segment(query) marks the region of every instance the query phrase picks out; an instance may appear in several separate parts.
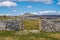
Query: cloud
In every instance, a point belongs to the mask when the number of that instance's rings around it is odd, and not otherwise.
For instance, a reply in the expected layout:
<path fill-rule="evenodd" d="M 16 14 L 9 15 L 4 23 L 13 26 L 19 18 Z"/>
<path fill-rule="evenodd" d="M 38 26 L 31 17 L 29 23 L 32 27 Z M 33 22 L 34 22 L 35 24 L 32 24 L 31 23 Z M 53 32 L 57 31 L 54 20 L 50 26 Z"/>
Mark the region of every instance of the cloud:
<path fill-rule="evenodd" d="M 56 3 L 59 5 L 60 5 L 60 2 Z"/>
<path fill-rule="evenodd" d="M 8 16 L 12 16 L 12 14 L 1 14 L 0 12 L 0 16 L 4 16 L 4 15 Z"/>
<path fill-rule="evenodd" d="M 50 0 L 0 0 L 1 1 L 26 1 L 33 2 L 31 1 L 36 2 L 42 2 L 46 4 L 50 4 L 54 1 Z"/>
<path fill-rule="evenodd" d="M 54 2 L 51 0 L 43 0 L 42 2 L 46 3 L 44 4 L 50 4 Z"/>
<path fill-rule="evenodd" d="M 38 12 L 32 12 L 30 13 L 38 15 Z"/>
<path fill-rule="evenodd" d="M 3 1 L 27 1 L 25 0 L 0 0 L 0 2 Z"/>
<path fill-rule="evenodd" d="M 46 4 L 51 4 L 52 2 L 52 0 L 17 0 L 18 1 L 26 1 L 33 2 L 31 1 L 36 2 L 42 2 Z M 16 0 L 15 0 L 15 1 L 16 1 Z"/>
<path fill-rule="evenodd" d="M 10 1 L 2 1 L 1 3 L 0 1 L 0 6 L 6 6 L 7 7 L 16 6 L 18 5 L 14 2 Z"/>
<path fill-rule="evenodd" d="M 39 13 L 48 13 L 55 12 L 57 11 L 39 11 Z"/>
<path fill-rule="evenodd" d="M 58 0 L 58 3 L 56 4 L 60 5 L 60 0 Z"/>
<path fill-rule="evenodd" d="M 22 0 L 25 1 L 33 2 L 31 1 L 36 2 L 41 2 L 46 4 L 50 4 L 54 1 L 50 0 Z"/>
<path fill-rule="evenodd" d="M 55 11 L 39 11 L 39 14 L 42 15 L 57 15 L 57 12 Z"/>
<path fill-rule="evenodd" d="M 60 11 L 41 11 L 37 12 L 30 12 L 31 14 L 38 15 L 60 15 Z M 22 15 L 27 12 L 23 12 L 25 13 L 20 13 L 20 15 Z"/>
<path fill-rule="evenodd" d="M 27 8 L 32 8 L 32 6 L 28 5 Z"/>
<path fill-rule="evenodd" d="M 41 11 L 37 12 L 30 12 L 37 15 L 60 15 L 60 11 Z"/>
<path fill-rule="evenodd" d="M 37 1 L 42 2 L 46 4 L 50 4 L 54 2 L 51 0 L 34 0 Z"/>

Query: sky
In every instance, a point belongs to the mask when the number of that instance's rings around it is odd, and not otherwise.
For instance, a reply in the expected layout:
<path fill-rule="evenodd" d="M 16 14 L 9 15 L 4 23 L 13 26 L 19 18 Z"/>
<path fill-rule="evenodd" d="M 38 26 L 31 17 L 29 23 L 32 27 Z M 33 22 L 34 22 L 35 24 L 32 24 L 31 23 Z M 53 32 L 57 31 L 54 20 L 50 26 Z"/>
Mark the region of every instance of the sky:
<path fill-rule="evenodd" d="M 11 15 L 15 16 L 16 15 L 21 15 L 25 13 L 30 13 L 40 15 L 60 15 L 60 0 L 0 0 L 0 15 Z"/>

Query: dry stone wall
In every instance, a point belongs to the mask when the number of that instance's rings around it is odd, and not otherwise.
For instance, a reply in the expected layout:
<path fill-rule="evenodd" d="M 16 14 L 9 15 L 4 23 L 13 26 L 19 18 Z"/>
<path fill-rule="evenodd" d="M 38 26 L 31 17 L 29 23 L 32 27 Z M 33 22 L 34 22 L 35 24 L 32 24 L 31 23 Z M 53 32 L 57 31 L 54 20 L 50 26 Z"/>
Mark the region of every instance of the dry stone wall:
<path fill-rule="evenodd" d="M 41 22 L 42 27 L 42 31 L 49 32 L 53 32 L 60 31 L 60 20 L 52 19 L 42 19 L 42 24 Z"/>
<path fill-rule="evenodd" d="M 19 21 L 13 20 L 0 20 L 0 30 L 14 30 L 18 31 L 20 29 L 20 25 Z"/>

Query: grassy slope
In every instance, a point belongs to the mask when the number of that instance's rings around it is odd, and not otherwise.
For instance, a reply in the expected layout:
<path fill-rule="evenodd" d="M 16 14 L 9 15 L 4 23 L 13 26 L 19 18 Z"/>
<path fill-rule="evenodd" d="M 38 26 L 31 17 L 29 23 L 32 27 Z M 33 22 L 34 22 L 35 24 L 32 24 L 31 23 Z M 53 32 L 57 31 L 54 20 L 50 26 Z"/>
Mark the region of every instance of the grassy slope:
<path fill-rule="evenodd" d="M 14 35 L 14 32 L 8 32 L 0 31 L 0 40 L 60 40 L 60 33 L 58 32 L 54 32 L 50 33 L 48 32 L 46 33 L 47 32 L 42 32 L 38 34 L 28 33 L 30 34 L 20 35 Z"/>

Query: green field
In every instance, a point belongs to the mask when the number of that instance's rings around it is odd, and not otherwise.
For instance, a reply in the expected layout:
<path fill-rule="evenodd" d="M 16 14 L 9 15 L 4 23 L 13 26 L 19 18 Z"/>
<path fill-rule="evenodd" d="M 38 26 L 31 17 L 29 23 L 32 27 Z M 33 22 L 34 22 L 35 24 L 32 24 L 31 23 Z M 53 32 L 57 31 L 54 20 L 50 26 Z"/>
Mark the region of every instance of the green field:
<path fill-rule="evenodd" d="M 13 31 L 14 32 L 10 31 L 0 31 L 0 40 L 60 40 L 60 32 L 50 32 L 52 33 L 46 32 L 41 32 L 37 34 L 31 33 L 30 33 L 23 35 L 13 35 L 16 33 Z"/>
<path fill-rule="evenodd" d="M 19 32 L 13 31 L 0 31 L 0 40 L 60 40 L 60 32 L 41 32 L 37 34 L 33 33 L 30 33 L 22 35 L 17 35 L 15 34 Z M 37 20 L 27 20 L 29 21 L 25 20 L 24 23 L 24 29 L 28 30 L 32 30 L 39 29 L 39 21 Z"/>
<path fill-rule="evenodd" d="M 37 29 L 35 30 L 39 29 L 39 21 L 37 20 L 24 20 L 24 29 L 30 30 L 34 30 Z"/>

